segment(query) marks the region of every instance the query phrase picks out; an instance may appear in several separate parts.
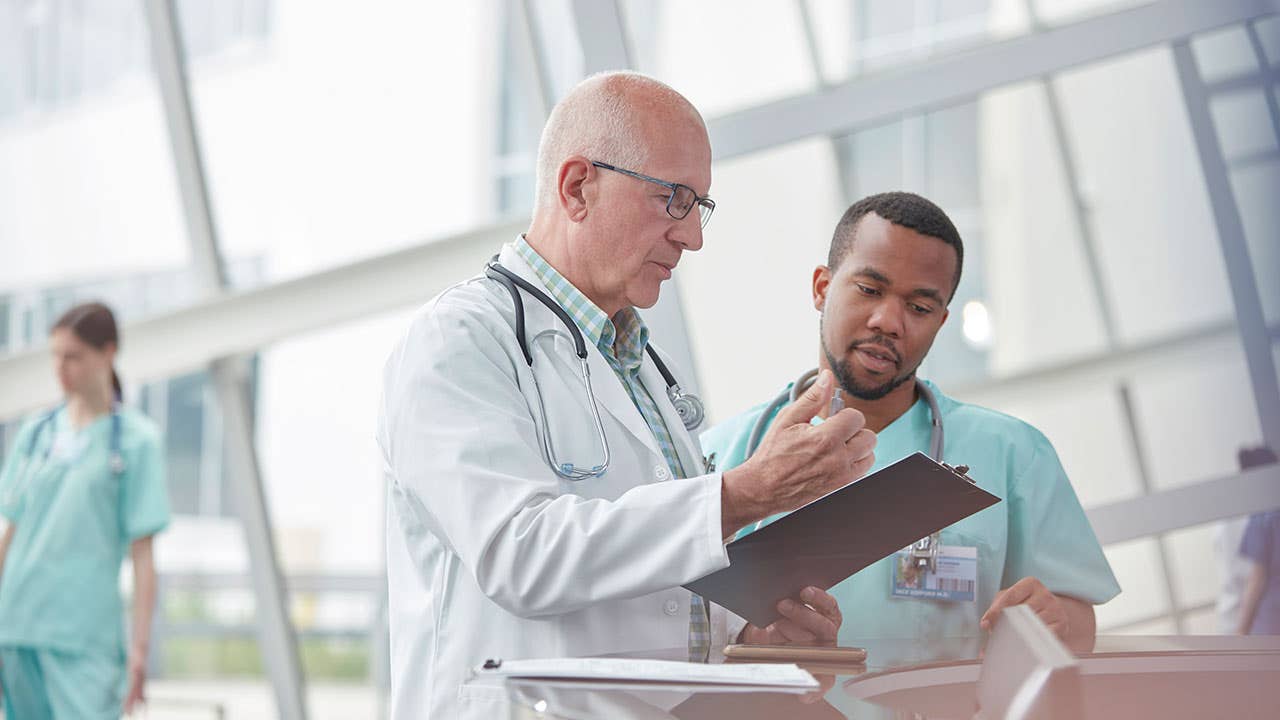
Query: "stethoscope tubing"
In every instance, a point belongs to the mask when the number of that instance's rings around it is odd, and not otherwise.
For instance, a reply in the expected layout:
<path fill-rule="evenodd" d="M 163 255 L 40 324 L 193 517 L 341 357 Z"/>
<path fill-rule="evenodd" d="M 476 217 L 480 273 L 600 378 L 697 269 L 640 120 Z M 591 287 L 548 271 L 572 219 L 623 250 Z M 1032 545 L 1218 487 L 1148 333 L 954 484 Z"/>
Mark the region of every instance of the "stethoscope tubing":
<path fill-rule="evenodd" d="M 790 388 L 780 393 L 767 405 L 762 413 L 753 424 L 748 439 L 744 460 L 749 459 L 758 448 L 775 412 L 782 406 L 795 400 L 814 383 L 819 372 L 817 367 L 801 375 Z M 917 390 L 928 406 L 930 411 L 931 430 L 929 448 L 930 458 L 941 464 L 945 440 L 942 414 L 935 395 L 926 383 L 917 379 L 915 384 Z M 752 526 L 752 532 L 763 526 L 763 519 Z"/>
<path fill-rule="evenodd" d="M 11 492 L 11 497 L 21 497 L 30 487 L 36 470 L 31 467 L 40 439 L 47 428 L 51 428 L 58 413 L 64 409 L 66 405 L 61 405 L 48 413 L 38 422 L 29 439 L 26 450 L 22 484 Z M 109 441 L 109 470 L 114 477 L 118 477 L 126 470 L 122 452 L 122 424 L 119 403 L 112 404 L 111 414 L 111 427 Z M 39 459 L 41 469 L 47 464 L 52 452 L 54 444 L 51 440 Z"/>
<path fill-rule="evenodd" d="M 607 471 L 611 461 L 611 454 L 589 372 L 588 353 L 584 337 L 571 316 L 556 302 L 533 284 L 504 267 L 495 255 L 485 266 L 485 275 L 505 287 L 513 301 L 517 342 L 528 367 L 533 368 L 533 357 L 526 338 L 524 303 L 519 290 L 523 290 L 553 312 L 570 333 L 591 408 L 593 422 L 602 451 L 604 461 L 588 469 L 579 469 L 571 463 L 562 463 L 558 461 L 550 431 L 543 396 L 535 374 L 533 382 L 542 418 L 541 443 L 545 461 L 557 476 L 574 482 L 601 476 Z M 693 431 L 702 423 L 705 413 L 702 403 L 696 396 L 683 392 L 672 373 L 650 344 L 646 343 L 645 350 L 661 374 L 667 386 L 667 394 L 687 430 Z"/>

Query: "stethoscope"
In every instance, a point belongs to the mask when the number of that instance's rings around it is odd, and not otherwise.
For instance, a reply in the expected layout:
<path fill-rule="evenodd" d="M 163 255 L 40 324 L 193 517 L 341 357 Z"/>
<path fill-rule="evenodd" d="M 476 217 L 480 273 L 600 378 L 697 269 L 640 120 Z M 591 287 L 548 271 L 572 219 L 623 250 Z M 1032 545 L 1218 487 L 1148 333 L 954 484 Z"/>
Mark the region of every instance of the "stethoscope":
<path fill-rule="evenodd" d="M 744 460 L 751 457 L 757 449 L 776 411 L 785 404 L 796 401 L 817 379 L 820 370 L 816 368 L 801 375 L 792 386 L 775 397 L 753 424 L 749 435 Z M 942 415 L 935 395 L 926 383 L 917 380 L 915 384 L 917 391 L 929 407 L 931 424 L 929 455 L 934 461 L 943 464 L 944 431 Z M 935 567 L 940 535 L 936 532 L 915 542 L 910 548 L 914 561 L 922 567 L 932 571 Z M 752 525 L 751 533 L 764 526 L 764 519 Z M 967 471 L 967 467 L 961 466 L 955 469 L 963 477 Z M 837 401 L 833 399 L 833 409 L 837 409 Z M 840 391 L 838 386 L 835 394 L 838 399 Z"/>
<path fill-rule="evenodd" d="M 589 372 L 587 347 L 583 336 L 570 315 L 549 296 L 532 284 L 504 267 L 495 255 L 485 266 L 485 275 L 503 285 L 512 297 L 515 311 L 515 332 L 519 346 L 528 366 L 532 369 L 533 359 L 526 338 L 523 300 L 517 288 L 524 290 L 553 312 L 570 332 L 589 401 L 603 460 L 598 464 L 585 469 L 558 459 L 551 436 L 543 397 L 535 373 L 533 378 L 542 418 L 541 441 L 545 461 L 558 476 L 573 481 L 603 476 L 610 464 L 610 452 Z M 683 391 L 670 371 L 650 345 L 646 343 L 645 349 L 667 384 L 667 395 L 686 429 L 692 431 L 701 425 L 705 417 L 705 408 L 698 397 Z M 534 337 L 535 342 L 543 335 L 555 331 L 547 330 Z"/>
<path fill-rule="evenodd" d="M 65 408 L 65 404 L 48 413 L 38 422 L 31 435 L 25 454 L 27 466 L 24 475 L 23 483 L 6 494 L 6 501 L 12 502 L 22 495 L 29 487 L 35 473 L 31 471 L 30 463 L 36 452 L 41 436 L 47 428 L 51 428 L 58 413 Z M 119 403 L 113 403 L 110 415 L 111 424 L 109 443 L 109 469 L 113 476 L 118 477 L 123 474 L 126 468 L 122 452 L 121 438 L 122 432 L 121 428 L 122 424 Z M 42 467 L 47 464 L 56 443 L 51 441 L 40 458 Z"/>
<path fill-rule="evenodd" d="M 820 370 L 816 367 L 800 376 L 792 386 L 775 397 L 753 424 L 748 439 L 744 460 L 751 457 L 757 449 L 772 419 L 773 414 L 783 405 L 796 401 L 816 380 Z M 926 383 L 917 380 L 915 384 L 917 391 L 926 402 L 930 410 L 931 432 L 929 447 L 929 456 L 936 462 L 941 463 L 944 444 L 944 432 L 942 416 L 936 397 Z"/>

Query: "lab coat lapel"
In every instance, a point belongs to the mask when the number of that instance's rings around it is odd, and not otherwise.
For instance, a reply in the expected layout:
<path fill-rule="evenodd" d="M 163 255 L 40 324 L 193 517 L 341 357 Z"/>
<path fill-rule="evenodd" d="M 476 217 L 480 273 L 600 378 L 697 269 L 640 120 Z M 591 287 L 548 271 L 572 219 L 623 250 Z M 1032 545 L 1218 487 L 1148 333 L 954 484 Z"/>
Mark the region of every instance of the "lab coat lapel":
<path fill-rule="evenodd" d="M 661 457 L 656 440 L 616 373 L 598 349 L 588 341 L 588 368 L 595 398 L 601 409 L 625 428 L 653 454 Z M 554 351 L 549 353 L 568 387 L 572 389 L 585 412 L 591 413 L 586 387 L 582 387 L 580 364 L 566 329 L 554 313 L 540 302 L 526 294 L 524 305 L 526 314 L 526 334 L 532 346 L 533 339 L 538 333 L 550 328 L 558 331 Z M 530 265 L 508 243 L 498 257 L 503 265 L 541 289 L 543 285 Z M 542 354 L 535 351 L 535 358 L 542 358 Z"/>

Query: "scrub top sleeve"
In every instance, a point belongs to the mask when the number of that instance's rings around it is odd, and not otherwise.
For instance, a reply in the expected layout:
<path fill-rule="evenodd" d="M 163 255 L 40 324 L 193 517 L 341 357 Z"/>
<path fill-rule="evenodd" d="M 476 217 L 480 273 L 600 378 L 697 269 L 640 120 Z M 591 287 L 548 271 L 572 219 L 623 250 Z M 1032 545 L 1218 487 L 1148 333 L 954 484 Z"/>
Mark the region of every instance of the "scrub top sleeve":
<path fill-rule="evenodd" d="M 21 515 L 24 505 L 20 485 L 24 480 L 23 475 L 30 470 L 27 452 L 36 421 L 29 421 L 22 426 L 14 440 L 10 445 L 10 452 L 5 456 L 3 464 L 0 468 L 0 515 L 12 522 L 17 522 Z"/>
<path fill-rule="evenodd" d="M 126 469 L 122 476 L 121 516 L 122 528 L 125 539 L 130 542 L 158 532 L 166 527 L 170 518 L 162 445 L 158 435 L 153 434 L 146 437 L 135 450 L 126 456 Z"/>
<path fill-rule="evenodd" d="M 1025 577 L 1036 577 L 1053 593 L 1073 597 L 1092 604 L 1104 603 L 1119 594 L 1120 588 L 1082 507 L 1050 442 L 1042 434 L 1035 432 L 1033 456 L 1026 468 L 1016 477 L 1009 490 L 1009 525 L 1008 548 L 1001 586 L 1008 587 Z"/>
<path fill-rule="evenodd" d="M 1242 539 L 1239 551 L 1239 555 L 1265 567 L 1269 567 L 1274 550 L 1271 546 L 1265 514 L 1255 514 L 1249 517 Z"/>

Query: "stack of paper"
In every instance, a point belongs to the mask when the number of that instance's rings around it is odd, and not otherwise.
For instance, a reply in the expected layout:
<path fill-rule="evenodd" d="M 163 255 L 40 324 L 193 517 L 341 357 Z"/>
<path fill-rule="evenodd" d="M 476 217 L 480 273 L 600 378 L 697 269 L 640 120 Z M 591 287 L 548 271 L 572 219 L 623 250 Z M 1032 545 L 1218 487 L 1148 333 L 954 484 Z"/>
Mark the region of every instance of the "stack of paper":
<path fill-rule="evenodd" d="M 477 668 L 475 673 L 480 677 L 496 677 L 585 681 L 728 685 L 775 688 L 816 688 L 820 685 L 811 674 L 794 664 L 708 664 L 646 659 L 604 658 L 551 658 L 504 661 L 492 660 Z"/>

